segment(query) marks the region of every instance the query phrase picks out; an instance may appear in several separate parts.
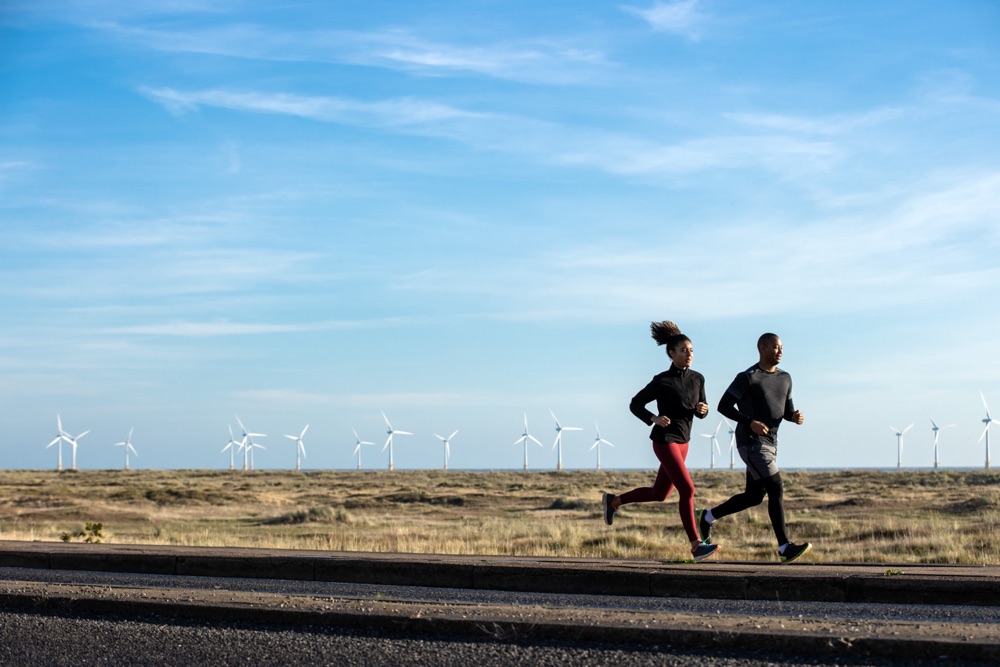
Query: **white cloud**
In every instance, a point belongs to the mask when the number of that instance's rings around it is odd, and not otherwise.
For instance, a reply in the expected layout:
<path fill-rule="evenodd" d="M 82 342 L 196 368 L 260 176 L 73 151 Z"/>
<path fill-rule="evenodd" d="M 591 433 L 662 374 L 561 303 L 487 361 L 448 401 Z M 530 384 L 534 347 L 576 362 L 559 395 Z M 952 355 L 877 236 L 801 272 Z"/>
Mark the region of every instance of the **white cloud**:
<path fill-rule="evenodd" d="M 114 23 L 96 23 L 91 27 L 127 40 L 135 45 L 154 50 L 279 61 L 296 61 L 359 65 L 392 69 L 428 76 L 479 76 L 530 83 L 559 84 L 575 83 L 591 78 L 594 72 L 607 66 L 605 55 L 597 49 L 578 45 L 567 39 L 524 39 L 507 42 L 469 45 L 428 40 L 405 29 L 389 29 L 368 31 L 281 31 L 272 27 L 243 24 L 181 32 L 127 26 Z"/>
<path fill-rule="evenodd" d="M 657 2 L 651 7 L 645 9 L 631 6 L 624 7 L 625 10 L 641 17 L 656 31 L 678 34 L 695 41 L 701 39 L 701 29 L 709 17 L 700 10 L 701 0 L 682 0 L 675 2 Z"/>
<path fill-rule="evenodd" d="M 197 91 L 178 91 L 171 88 L 143 88 L 139 91 L 174 114 L 190 113 L 202 106 L 219 107 L 238 111 L 290 115 L 325 122 L 332 122 L 373 127 L 396 127 L 415 126 L 464 119 L 487 119 L 489 115 L 470 112 L 435 102 L 413 98 L 398 98 L 372 102 L 366 102 L 347 98 L 324 96 L 309 96 L 281 93 L 240 92 L 217 89 Z"/>

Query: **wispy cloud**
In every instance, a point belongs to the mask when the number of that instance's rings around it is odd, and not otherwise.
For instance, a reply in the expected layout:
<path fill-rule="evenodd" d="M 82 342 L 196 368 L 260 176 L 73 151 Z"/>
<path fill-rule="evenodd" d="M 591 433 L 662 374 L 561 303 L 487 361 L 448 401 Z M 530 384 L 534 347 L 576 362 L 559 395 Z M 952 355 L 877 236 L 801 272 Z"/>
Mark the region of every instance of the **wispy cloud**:
<path fill-rule="evenodd" d="M 174 114 L 183 114 L 195 111 L 201 106 L 218 107 L 241 111 L 295 116 L 320 121 L 372 127 L 405 127 L 465 119 L 486 119 L 490 115 L 471 112 L 435 102 L 413 98 L 400 98 L 371 102 L 339 97 L 231 91 L 220 89 L 196 91 L 180 91 L 170 88 L 144 88 L 139 91 Z"/>
<path fill-rule="evenodd" d="M 470 44 L 430 40 L 404 28 L 394 28 L 366 31 L 342 31 L 322 30 L 282 31 L 269 26 L 238 24 L 184 31 L 174 31 L 104 22 L 91 24 L 93 28 L 125 40 L 138 47 L 168 52 L 177 52 L 289 62 L 294 61 L 360 65 L 398 70 L 424 76 L 476 76 L 538 84 L 569 84 L 587 80 L 610 66 L 603 51 L 567 38 L 542 38 Z"/>
<path fill-rule="evenodd" d="M 915 303 L 930 309 L 947 304 L 957 293 L 982 295 L 986 286 L 1000 283 L 1000 270 L 990 258 L 1000 249 L 1000 233 L 988 222 L 1000 203 L 1000 174 L 984 174 L 967 182 L 940 185 L 936 191 L 910 193 L 872 224 L 870 210 L 798 224 L 775 221 L 738 220 L 724 226 L 701 226 L 693 222 L 685 236 L 666 243 L 644 242 L 641 247 L 619 240 L 567 247 L 507 263 L 440 268 L 407 277 L 398 288 L 428 293 L 472 293 L 489 296 L 492 304 L 501 306 L 492 316 L 504 318 L 591 320 L 598 314 L 602 322 L 629 320 L 637 312 L 666 309 L 686 318 L 713 319 L 720 316 L 720 301 L 725 303 L 725 317 L 814 314 L 823 317 Z M 676 257 L 685 257 L 683 275 L 678 276 L 669 268 Z M 662 280 L 669 288 L 657 289 Z"/>
<path fill-rule="evenodd" d="M 656 2 L 652 7 L 644 8 L 629 6 L 623 7 L 624 10 L 639 16 L 643 19 L 656 31 L 678 34 L 696 42 L 701 38 L 702 30 L 709 17 L 700 8 L 701 0 L 681 0 L 674 2 Z"/>
<path fill-rule="evenodd" d="M 193 322 L 189 321 L 102 328 L 98 333 L 105 335 L 154 336 L 175 337 L 204 337 L 262 335 L 358 329 L 398 326 L 403 323 L 412 321 L 404 318 L 378 318 L 369 320 L 335 320 L 313 323 L 297 323 L 281 324 L 222 321 L 214 322 Z"/>
<path fill-rule="evenodd" d="M 881 125 L 896 119 L 904 114 L 904 110 L 897 108 L 881 108 L 856 114 L 844 114 L 832 116 L 808 117 L 769 113 L 735 112 L 721 114 L 723 117 L 743 125 L 794 134 L 833 135 L 840 135 L 857 129 Z"/>

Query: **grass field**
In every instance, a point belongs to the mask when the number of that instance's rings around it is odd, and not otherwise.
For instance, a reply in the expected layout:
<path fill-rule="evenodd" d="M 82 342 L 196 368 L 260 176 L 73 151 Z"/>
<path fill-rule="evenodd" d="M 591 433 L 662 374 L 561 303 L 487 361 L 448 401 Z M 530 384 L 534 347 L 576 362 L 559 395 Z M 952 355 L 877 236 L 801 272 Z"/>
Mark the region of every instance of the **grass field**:
<path fill-rule="evenodd" d="M 255 471 L 110 471 L 0 471 L 0 539 L 57 541 L 63 533 L 80 532 L 86 522 L 102 522 L 106 543 L 232 546 L 402 552 L 683 559 L 689 555 L 674 496 L 667 502 L 624 507 L 611 528 L 602 522 L 599 504 L 602 489 L 616 493 L 652 483 L 653 471 L 484 472 L 428 471 Z M 860 471 L 783 472 L 789 533 L 794 541 L 812 541 L 811 560 L 856 562 L 1000 564 L 1000 474 L 988 472 Z M 776 561 L 776 548 L 764 505 L 717 522 L 713 536 L 727 559 Z M 743 488 L 743 472 L 695 470 L 696 506 L 712 506 Z"/>

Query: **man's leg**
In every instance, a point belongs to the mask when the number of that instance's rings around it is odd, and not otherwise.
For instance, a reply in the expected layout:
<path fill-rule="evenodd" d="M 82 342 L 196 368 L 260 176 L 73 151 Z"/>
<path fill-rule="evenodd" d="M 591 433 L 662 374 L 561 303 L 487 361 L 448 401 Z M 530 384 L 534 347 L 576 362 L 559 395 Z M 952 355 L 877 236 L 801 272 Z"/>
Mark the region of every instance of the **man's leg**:
<path fill-rule="evenodd" d="M 720 518 L 733 514 L 758 505 L 764 500 L 765 492 L 760 480 L 755 480 L 749 470 L 746 472 L 746 480 L 745 489 L 742 493 L 734 495 L 729 499 L 721 504 L 710 510 L 713 521 Z"/>
<path fill-rule="evenodd" d="M 783 505 L 783 484 L 780 472 L 759 481 L 768 497 L 768 513 L 779 547 L 789 542 L 786 532 L 786 528 Z"/>

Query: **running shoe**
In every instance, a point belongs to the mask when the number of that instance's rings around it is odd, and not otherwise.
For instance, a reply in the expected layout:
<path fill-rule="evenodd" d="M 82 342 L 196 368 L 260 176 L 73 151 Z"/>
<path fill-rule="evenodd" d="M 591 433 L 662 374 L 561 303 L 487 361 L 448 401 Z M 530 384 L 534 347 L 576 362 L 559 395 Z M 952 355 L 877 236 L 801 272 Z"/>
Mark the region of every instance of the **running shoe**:
<path fill-rule="evenodd" d="M 711 533 L 713 524 L 708 522 L 704 517 L 707 511 L 706 509 L 695 509 L 695 518 L 702 543 L 711 544 Z"/>
<path fill-rule="evenodd" d="M 779 552 L 780 562 L 783 564 L 791 563 L 810 551 L 812 547 L 811 543 L 806 543 L 799 545 L 792 543 L 788 543 L 785 548 L 784 553 Z"/>
<path fill-rule="evenodd" d="M 604 492 L 602 497 L 603 513 L 604 520 L 607 525 L 612 525 L 616 511 L 612 505 L 613 495 L 606 492 Z"/>
<path fill-rule="evenodd" d="M 720 545 L 702 543 L 692 550 L 692 556 L 695 561 L 699 562 L 716 554 L 721 549 Z"/>

